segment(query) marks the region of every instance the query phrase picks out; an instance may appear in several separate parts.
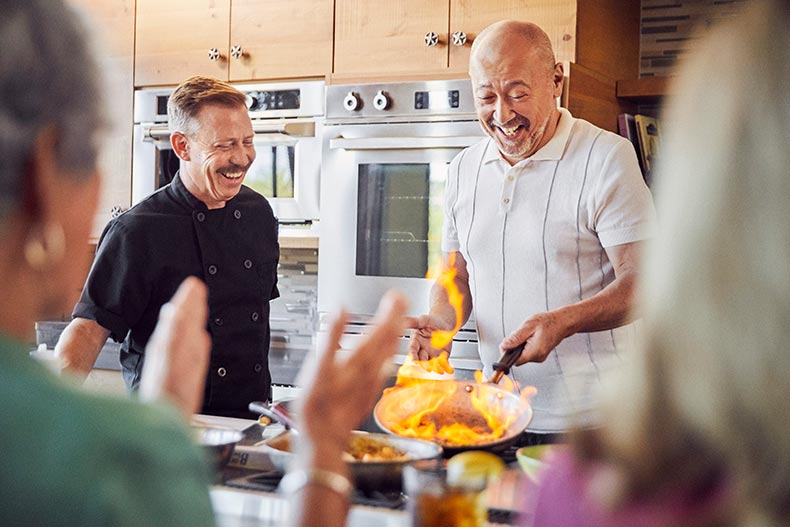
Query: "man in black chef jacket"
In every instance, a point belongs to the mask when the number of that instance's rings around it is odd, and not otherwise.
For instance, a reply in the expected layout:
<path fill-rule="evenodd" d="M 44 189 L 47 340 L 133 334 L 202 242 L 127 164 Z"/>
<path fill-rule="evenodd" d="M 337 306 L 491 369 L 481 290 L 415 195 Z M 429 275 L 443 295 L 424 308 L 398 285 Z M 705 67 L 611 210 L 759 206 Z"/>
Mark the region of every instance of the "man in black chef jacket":
<path fill-rule="evenodd" d="M 109 223 L 100 238 L 96 256 L 72 319 L 55 348 L 66 369 L 87 376 L 108 336 L 122 343 L 121 358 L 124 380 L 131 391 L 138 387 L 147 343 L 156 324 L 160 309 L 173 295 L 180 283 L 191 274 L 205 280 L 209 290 L 209 331 L 212 337 L 212 350 L 202 413 L 249 418 L 248 402 L 270 398 L 270 375 L 268 365 L 270 300 L 279 296 L 276 273 L 279 254 L 277 223 L 267 199 L 241 184 L 255 157 L 254 134 L 243 94 L 225 83 L 206 77 L 191 77 L 177 88 L 167 103 L 172 148 L 180 159 L 180 169 L 173 181 Z"/>

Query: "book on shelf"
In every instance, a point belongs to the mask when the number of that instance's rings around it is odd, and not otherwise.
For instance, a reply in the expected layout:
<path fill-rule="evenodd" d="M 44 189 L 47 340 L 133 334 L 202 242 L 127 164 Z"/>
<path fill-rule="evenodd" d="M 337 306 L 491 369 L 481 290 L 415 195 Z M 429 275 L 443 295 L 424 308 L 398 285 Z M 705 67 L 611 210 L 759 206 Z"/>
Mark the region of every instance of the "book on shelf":
<path fill-rule="evenodd" d="M 618 131 L 621 136 L 629 140 L 633 146 L 643 175 L 645 172 L 641 156 L 639 141 L 637 133 L 637 129 L 634 115 L 629 113 L 622 113 L 618 115 Z"/>
<path fill-rule="evenodd" d="M 636 125 L 640 155 L 645 180 L 650 186 L 653 172 L 655 166 L 656 160 L 660 150 L 660 124 L 657 118 L 645 115 L 638 114 L 634 116 Z"/>

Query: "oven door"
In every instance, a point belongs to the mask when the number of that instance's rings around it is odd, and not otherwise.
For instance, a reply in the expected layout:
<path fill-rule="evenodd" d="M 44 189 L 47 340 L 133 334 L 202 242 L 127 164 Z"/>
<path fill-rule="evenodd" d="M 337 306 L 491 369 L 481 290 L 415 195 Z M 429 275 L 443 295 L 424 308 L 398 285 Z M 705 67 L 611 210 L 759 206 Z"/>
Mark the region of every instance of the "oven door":
<path fill-rule="evenodd" d="M 313 118 L 286 121 L 254 121 L 256 158 L 245 177 L 245 185 L 267 197 L 280 223 L 300 223 L 319 219 L 321 123 Z M 132 199 L 134 204 L 170 182 L 179 168 L 179 161 L 170 144 L 170 135 L 167 125 L 143 123 L 135 125 L 134 136 L 135 147 L 133 169 Z"/>
<path fill-rule="evenodd" d="M 319 310 L 327 314 L 343 308 L 360 320 L 374 313 L 379 300 L 387 289 L 396 288 L 407 294 L 411 302 L 410 312 L 415 315 L 428 312 L 429 294 L 433 281 L 425 277 L 428 271 L 440 263 L 445 184 L 450 161 L 465 147 L 480 141 L 484 135 L 475 121 L 451 123 L 402 123 L 325 126 L 322 192 L 322 213 L 318 279 Z"/>

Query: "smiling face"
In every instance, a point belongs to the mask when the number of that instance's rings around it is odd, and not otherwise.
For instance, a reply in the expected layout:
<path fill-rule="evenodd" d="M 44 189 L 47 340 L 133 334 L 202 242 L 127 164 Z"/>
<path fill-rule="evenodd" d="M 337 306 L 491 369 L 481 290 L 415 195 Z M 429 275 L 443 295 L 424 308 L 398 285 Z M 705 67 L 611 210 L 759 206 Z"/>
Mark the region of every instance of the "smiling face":
<path fill-rule="evenodd" d="M 475 106 L 481 125 L 487 134 L 496 142 L 501 153 L 512 165 L 532 155 L 550 140 L 556 128 L 558 114 L 556 99 L 561 93 L 562 87 L 563 69 L 561 64 L 554 65 L 551 56 L 538 49 L 533 42 L 517 34 L 487 34 L 478 48 L 474 50 L 470 62 L 470 75 L 475 96 Z"/>
<path fill-rule="evenodd" d="M 206 104 L 196 113 L 194 131 L 188 134 L 175 133 L 172 140 L 174 148 L 182 160 L 181 167 L 182 180 L 189 191 L 210 209 L 225 207 L 226 202 L 238 194 L 246 174 L 256 156 L 253 141 L 254 133 L 246 107 L 215 104 Z"/>

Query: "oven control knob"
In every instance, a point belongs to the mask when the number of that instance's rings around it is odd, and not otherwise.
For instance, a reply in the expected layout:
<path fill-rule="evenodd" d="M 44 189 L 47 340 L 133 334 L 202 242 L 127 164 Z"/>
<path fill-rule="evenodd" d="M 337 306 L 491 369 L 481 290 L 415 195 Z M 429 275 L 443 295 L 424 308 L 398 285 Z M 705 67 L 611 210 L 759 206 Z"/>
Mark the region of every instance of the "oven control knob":
<path fill-rule="evenodd" d="M 343 104 L 346 110 L 351 111 L 358 111 L 362 107 L 362 102 L 358 94 L 353 92 L 348 92 L 343 101 Z"/>
<path fill-rule="evenodd" d="M 373 105 L 375 109 L 382 111 L 388 109 L 390 105 L 390 98 L 385 91 L 379 90 L 376 94 L 373 100 Z"/>

